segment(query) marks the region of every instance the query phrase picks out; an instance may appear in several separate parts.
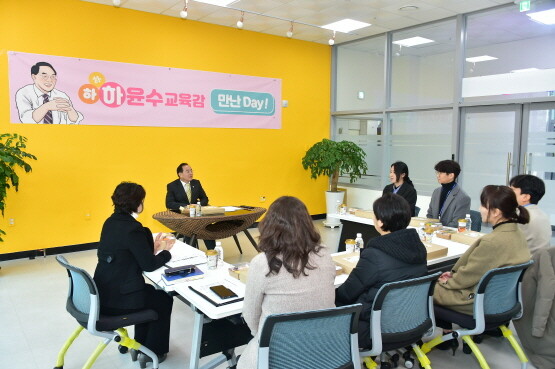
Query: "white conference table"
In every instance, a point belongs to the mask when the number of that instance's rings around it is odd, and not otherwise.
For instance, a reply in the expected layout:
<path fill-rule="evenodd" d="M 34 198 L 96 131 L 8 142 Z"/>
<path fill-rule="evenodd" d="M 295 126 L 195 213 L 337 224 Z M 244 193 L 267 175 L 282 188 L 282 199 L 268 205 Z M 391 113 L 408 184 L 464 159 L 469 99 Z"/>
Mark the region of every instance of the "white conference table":
<path fill-rule="evenodd" d="M 201 344 L 203 328 L 204 323 L 210 319 L 220 319 L 241 313 L 243 308 L 243 300 L 220 306 L 215 306 L 201 296 L 194 292 L 189 287 L 198 287 L 217 284 L 233 285 L 233 290 L 240 296 L 244 295 L 245 284 L 230 276 L 228 270 L 231 264 L 221 263 L 216 270 L 208 270 L 206 262 L 199 264 L 195 263 L 197 268 L 204 272 L 204 277 L 196 280 L 179 282 L 173 285 L 167 285 L 162 279 L 162 275 L 167 267 L 165 266 L 151 272 L 146 272 L 143 274 L 159 288 L 177 297 L 191 308 L 194 314 L 194 318 L 191 349 L 189 365 L 189 369 L 198 369 L 199 367 Z M 184 265 L 188 264 L 192 261 L 198 261 L 200 257 L 206 258 L 205 253 L 178 240 L 177 240 L 172 249 L 172 263 L 180 263 L 174 260 L 178 253 L 181 257 L 185 254 L 190 255 L 190 260 L 183 259 L 181 264 Z M 228 360 L 223 354 L 202 366 L 202 369 L 209 369 L 214 368 Z M 236 360 L 233 352 L 231 360 Z"/>
<path fill-rule="evenodd" d="M 228 269 L 231 265 L 224 262 L 214 270 L 209 270 L 207 264 L 205 262 L 195 265 L 205 273 L 203 278 L 190 281 L 186 281 L 171 285 L 167 285 L 162 279 L 162 275 L 167 267 L 165 266 L 151 272 L 147 272 L 143 274 L 159 288 L 177 297 L 191 308 L 194 314 L 194 321 L 189 365 L 189 369 L 199 369 L 202 334 L 205 321 L 221 319 L 242 313 L 243 307 L 243 300 L 220 306 L 215 306 L 193 291 L 189 287 L 198 287 L 219 284 L 223 284 L 229 287 L 240 296 L 244 296 L 245 284 L 230 276 Z M 185 265 L 195 261 L 205 260 L 205 253 L 178 240 L 172 248 L 172 259 L 171 263 Z M 434 238 L 431 242 L 448 247 L 448 255 L 427 261 L 429 269 L 446 262 L 453 262 L 464 253 L 469 246 L 451 241 L 438 238 Z M 201 369 L 210 369 L 215 368 L 226 361 L 232 366 L 236 360 L 232 349 L 230 358 L 222 354 L 202 366 Z M 349 275 L 341 274 L 335 278 L 335 287 L 343 284 Z M 365 222 L 372 221 L 369 219 L 356 217 L 350 215 L 341 217 L 359 218 L 354 221 L 360 220 Z M 342 254 L 347 252 L 341 252 L 332 255 Z"/>
<path fill-rule="evenodd" d="M 456 242 L 440 238 L 434 236 L 431 241 L 432 244 L 448 247 L 447 255 L 427 261 L 428 268 L 430 273 L 440 270 L 446 271 L 450 266 L 454 265 L 456 261 L 470 246 L 466 244 Z M 333 214 L 328 214 L 329 217 L 351 222 L 367 225 L 374 226 L 373 220 L 368 218 L 360 217 L 350 214 L 345 215 Z M 408 228 L 414 228 L 413 226 Z"/>

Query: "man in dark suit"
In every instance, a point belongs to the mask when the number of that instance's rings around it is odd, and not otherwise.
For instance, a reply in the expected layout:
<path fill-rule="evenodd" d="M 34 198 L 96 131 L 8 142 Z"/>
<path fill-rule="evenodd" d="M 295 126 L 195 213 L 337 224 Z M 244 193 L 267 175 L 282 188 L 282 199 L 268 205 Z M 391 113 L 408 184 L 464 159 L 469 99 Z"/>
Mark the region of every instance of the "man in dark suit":
<path fill-rule="evenodd" d="M 179 213 L 190 204 L 196 204 L 199 200 L 202 206 L 207 206 L 209 200 L 199 180 L 193 179 L 193 171 L 190 165 L 186 163 L 182 163 L 178 166 L 177 171 L 178 179 L 175 180 L 167 185 L 166 208 Z M 204 240 L 207 249 L 214 249 L 215 245 L 215 240 Z M 184 242 L 189 243 L 190 239 L 189 237 L 185 237 Z"/>

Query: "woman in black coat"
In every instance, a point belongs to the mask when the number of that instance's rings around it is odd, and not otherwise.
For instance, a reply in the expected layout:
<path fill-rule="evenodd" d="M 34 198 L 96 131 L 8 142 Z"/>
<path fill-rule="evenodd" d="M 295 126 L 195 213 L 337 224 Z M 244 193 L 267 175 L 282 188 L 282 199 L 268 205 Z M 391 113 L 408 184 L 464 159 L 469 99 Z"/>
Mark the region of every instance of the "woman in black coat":
<path fill-rule="evenodd" d="M 389 177 L 391 184 L 384 187 L 382 195 L 389 193 L 394 193 L 406 199 L 410 206 L 411 212 L 411 216 L 418 216 L 415 213 L 415 207 L 417 199 L 417 193 L 409 176 L 409 171 L 408 166 L 403 162 L 399 161 L 391 164 Z"/>
<path fill-rule="evenodd" d="M 169 350 L 170 323 L 173 300 L 168 294 L 145 283 L 142 272 L 156 270 L 171 259 L 170 249 L 175 241 L 162 241 L 162 232 L 154 240 L 149 228 L 144 227 L 135 218 L 143 211 L 145 191 L 141 185 L 129 182 L 123 182 L 116 187 L 112 197 L 115 212 L 106 220 L 103 226 L 98 251 L 98 263 L 95 271 L 94 278 L 99 291 L 101 315 L 122 315 L 145 309 L 154 309 L 158 314 L 158 320 L 135 326 L 135 340 L 152 350 L 159 356 L 160 361 L 164 360 Z M 142 367 L 152 359 L 140 353 L 139 358 Z M 137 358 L 137 352 L 132 350 L 133 361 Z"/>
<path fill-rule="evenodd" d="M 421 277 L 427 274 L 426 250 L 415 229 L 406 229 L 410 222 L 410 208 L 406 200 L 395 194 L 385 194 L 374 202 L 373 207 L 375 228 L 382 236 L 371 239 L 361 253 L 359 261 L 345 282 L 336 291 L 336 305 L 341 306 L 356 303 L 362 303 L 363 307 L 359 320 L 359 347 L 364 348 L 371 348 L 370 331 L 370 317 L 372 305 L 377 292 L 386 283 Z"/>

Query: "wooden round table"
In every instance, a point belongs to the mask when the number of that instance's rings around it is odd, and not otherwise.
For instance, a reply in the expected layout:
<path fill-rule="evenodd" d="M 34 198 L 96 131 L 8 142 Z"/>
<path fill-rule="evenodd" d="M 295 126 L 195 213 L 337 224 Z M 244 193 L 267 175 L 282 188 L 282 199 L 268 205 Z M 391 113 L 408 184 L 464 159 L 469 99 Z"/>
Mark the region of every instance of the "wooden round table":
<path fill-rule="evenodd" d="M 227 212 L 223 215 L 212 215 L 196 217 L 192 217 L 171 211 L 165 211 L 154 214 L 153 218 L 172 230 L 191 238 L 191 245 L 195 244 L 196 239 L 200 239 L 215 240 L 229 237 L 233 237 L 241 254 L 242 252 L 236 233 L 243 231 L 258 252 L 258 246 L 248 231 L 249 227 L 266 212 L 265 208 L 256 207 L 252 209 L 242 209 L 231 212 Z"/>

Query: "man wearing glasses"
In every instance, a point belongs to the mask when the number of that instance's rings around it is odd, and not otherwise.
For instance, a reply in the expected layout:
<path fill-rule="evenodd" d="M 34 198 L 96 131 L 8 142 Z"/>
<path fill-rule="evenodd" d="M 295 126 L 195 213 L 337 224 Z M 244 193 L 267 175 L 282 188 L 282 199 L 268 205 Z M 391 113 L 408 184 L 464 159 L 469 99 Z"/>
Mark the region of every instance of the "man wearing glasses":
<path fill-rule="evenodd" d="M 83 115 L 75 110 L 72 105 L 70 98 L 63 92 L 55 89 L 57 78 L 57 74 L 52 65 L 46 62 L 39 62 L 31 67 L 31 76 L 34 83 L 26 86 L 18 90 L 16 94 L 16 104 L 20 121 L 24 123 L 55 124 L 79 124 L 83 118 Z"/>

